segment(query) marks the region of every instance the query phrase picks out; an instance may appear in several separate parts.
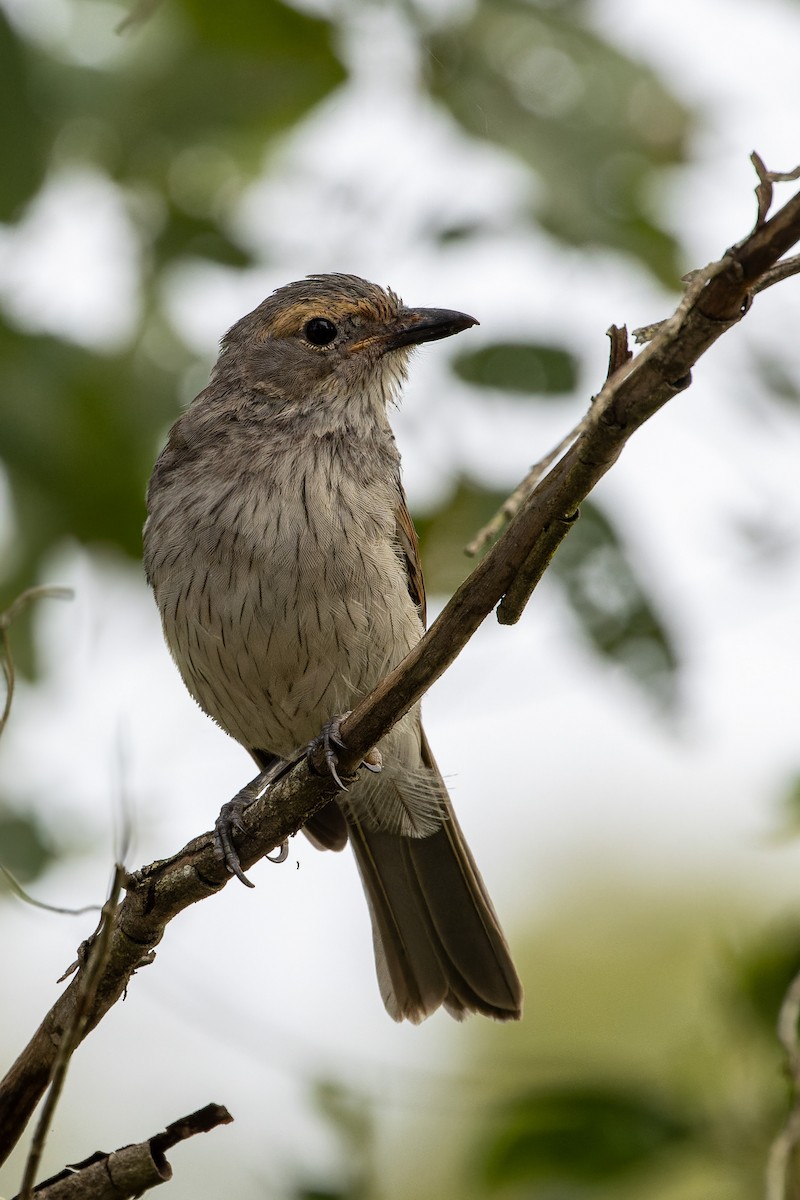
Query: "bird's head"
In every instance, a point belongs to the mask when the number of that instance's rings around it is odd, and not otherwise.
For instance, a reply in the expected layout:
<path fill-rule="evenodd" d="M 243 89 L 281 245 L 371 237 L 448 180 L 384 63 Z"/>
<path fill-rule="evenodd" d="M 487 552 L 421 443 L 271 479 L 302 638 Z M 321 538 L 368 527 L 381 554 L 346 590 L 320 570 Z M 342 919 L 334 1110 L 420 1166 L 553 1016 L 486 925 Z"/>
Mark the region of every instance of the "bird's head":
<path fill-rule="evenodd" d="M 452 310 L 406 307 L 394 293 L 350 274 L 316 275 L 280 288 L 229 330 L 214 374 L 219 380 L 233 377 L 281 407 L 305 407 L 309 402 L 350 400 L 358 394 L 386 406 L 403 380 L 410 349 L 421 343 L 448 337 L 478 323 L 472 316 Z"/>

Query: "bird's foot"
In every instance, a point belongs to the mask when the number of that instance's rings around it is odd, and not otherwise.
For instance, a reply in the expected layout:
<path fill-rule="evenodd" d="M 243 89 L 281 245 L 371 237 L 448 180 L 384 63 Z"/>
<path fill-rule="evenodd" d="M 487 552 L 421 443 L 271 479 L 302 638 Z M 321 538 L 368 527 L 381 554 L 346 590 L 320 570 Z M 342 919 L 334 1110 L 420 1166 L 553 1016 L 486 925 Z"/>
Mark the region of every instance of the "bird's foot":
<path fill-rule="evenodd" d="M 244 885 L 251 888 L 255 886 L 244 873 L 237 850 L 233 843 L 233 837 L 236 832 L 242 832 L 244 828 L 242 818 L 244 813 L 288 767 L 284 759 L 275 759 L 269 766 L 245 786 L 229 801 L 224 804 L 215 823 L 214 841 L 216 856 L 222 859 L 229 873 L 236 876 Z M 283 842 L 274 858 L 268 854 L 269 861 L 279 863 L 285 861 L 288 856 L 288 842 Z"/>
<path fill-rule="evenodd" d="M 350 715 L 349 711 L 328 721 L 319 735 L 310 742 L 305 753 L 311 770 L 314 774 L 323 774 L 318 765 L 321 757 L 324 762 L 326 771 L 333 779 L 340 790 L 347 791 L 347 786 L 338 775 L 338 757 L 335 747 L 347 749 L 340 733 L 342 722 Z M 378 773 L 383 769 L 380 751 L 373 747 L 367 754 L 359 765 L 365 767 L 373 773 Z"/>

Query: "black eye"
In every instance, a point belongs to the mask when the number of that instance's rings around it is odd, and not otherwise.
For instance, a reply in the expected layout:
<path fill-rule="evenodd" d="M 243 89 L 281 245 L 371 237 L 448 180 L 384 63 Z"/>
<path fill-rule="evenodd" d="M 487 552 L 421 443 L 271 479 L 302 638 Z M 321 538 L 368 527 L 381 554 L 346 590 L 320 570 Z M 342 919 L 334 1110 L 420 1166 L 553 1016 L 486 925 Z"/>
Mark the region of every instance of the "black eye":
<path fill-rule="evenodd" d="M 337 335 L 337 328 L 328 318 L 316 317 L 308 321 L 304 329 L 305 338 L 315 346 L 324 346 L 330 344 Z"/>

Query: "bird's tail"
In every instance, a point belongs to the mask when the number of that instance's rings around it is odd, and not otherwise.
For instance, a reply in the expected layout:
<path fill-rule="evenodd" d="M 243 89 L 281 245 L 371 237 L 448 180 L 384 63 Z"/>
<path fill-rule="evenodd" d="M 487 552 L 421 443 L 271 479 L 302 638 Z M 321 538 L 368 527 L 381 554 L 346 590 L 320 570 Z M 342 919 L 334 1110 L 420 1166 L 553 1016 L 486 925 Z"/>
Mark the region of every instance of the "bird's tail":
<path fill-rule="evenodd" d="M 521 1017 L 522 989 L 501 927 L 439 775 L 447 816 L 436 832 L 426 837 L 407 837 L 368 829 L 348 813 L 347 825 L 371 913 L 378 979 L 385 1006 L 393 1019 L 420 1022 L 442 1005 L 458 1020 L 475 1011 L 502 1021 Z M 428 766 L 438 773 L 423 734 L 423 758 Z"/>

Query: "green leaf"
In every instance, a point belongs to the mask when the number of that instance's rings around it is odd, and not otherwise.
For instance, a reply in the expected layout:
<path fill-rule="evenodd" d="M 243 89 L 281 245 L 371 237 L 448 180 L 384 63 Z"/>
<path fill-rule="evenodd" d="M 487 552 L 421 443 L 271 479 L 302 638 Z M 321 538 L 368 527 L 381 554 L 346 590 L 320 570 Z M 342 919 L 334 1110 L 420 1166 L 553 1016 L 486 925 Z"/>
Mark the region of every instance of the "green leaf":
<path fill-rule="evenodd" d="M 508 1106 L 500 1129 L 486 1155 L 484 1166 L 485 1181 L 494 1189 L 507 1184 L 533 1185 L 543 1182 L 585 1183 L 616 1181 L 635 1169 L 657 1166 L 660 1154 L 689 1137 L 694 1128 L 684 1115 L 662 1101 L 629 1087 L 566 1085 L 529 1093 Z"/>
<path fill-rule="evenodd" d="M 475 566 L 475 560 L 466 556 L 464 548 L 480 528 L 488 522 L 506 498 L 506 493 L 488 489 L 463 475 L 458 479 L 454 490 L 442 506 L 431 512 L 413 515 L 418 535 L 428 594 L 450 594 L 457 588 Z"/>
<path fill-rule="evenodd" d="M 21 814 L 4 807 L 0 801 L 0 863 L 9 870 L 20 883 L 29 882 L 42 874 L 57 857 L 47 833 L 35 816 Z M 0 874 L 0 894 L 10 888 L 8 882 Z"/>
<path fill-rule="evenodd" d="M 0 9 L 0 144 L 3 148 L 3 160 L 0 175 L 0 221 L 10 222 L 41 185 L 47 166 L 45 126 L 37 99 L 35 82 L 30 69 L 31 61 L 24 43 L 16 37 L 5 15 Z"/>
<path fill-rule="evenodd" d="M 678 657 L 668 628 L 662 621 L 619 536 L 609 519 L 595 504 L 588 501 L 581 506 L 579 519 L 553 558 L 552 569 L 560 582 L 585 634 L 599 654 L 624 668 L 636 683 L 643 687 L 651 697 L 666 707 L 674 705 Z"/>
<path fill-rule="evenodd" d="M 249 254 L 224 233 L 214 220 L 192 215 L 171 204 L 167 221 L 154 242 L 154 250 L 161 263 L 178 258 L 201 258 L 237 268 L 244 268 L 253 264 Z"/>
<path fill-rule="evenodd" d="M 26 574 L 45 549 L 66 536 L 85 542 L 106 542 L 137 558 L 140 554 L 145 485 L 154 461 L 159 435 L 177 407 L 174 378 L 135 354 L 103 357 L 48 337 L 25 337 L 0 324 L 0 394 L 3 398 L 3 457 L 11 485 L 20 546 L 24 547 L 25 557 L 12 578 L 1 580 L 12 596 L 34 580 Z"/>
<path fill-rule="evenodd" d="M 360 1093 L 342 1084 L 329 1080 L 317 1080 L 314 1085 L 314 1104 L 346 1149 L 351 1166 L 371 1146 L 374 1134 L 374 1117 L 369 1101 Z"/>
<path fill-rule="evenodd" d="M 570 393 L 576 388 L 578 373 L 578 360 L 568 350 L 551 345 L 530 343 L 496 343 L 471 352 L 458 354 L 453 361 L 455 372 L 462 380 L 488 388 L 496 388 L 520 394 L 555 395 Z"/>
<path fill-rule="evenodd" d="M 800 387 L 798 383 L 796 363 L 784 357 L 778 357 L 774 352 L 767 354 L 752 350 L 753 372 L 758 381 L 759 392 L 771 399 L 776 400 L 795 411 L 800 407 Z"/>
<path fill-rule="evenodd" d="M 765 931 L 737 956 L 734 965 L 735 995 L 745 1006 L 746 1010 L 769 1040 L 774 1042 L 777 1019 L 785 995 L 792 981 L 800 970 L 800 926 L 795 922 L 778 925 Z"/>
<path fill-rule="evenodd" d="M 632 253 L 661 280 L 676 288 L 679 274 L 678 247 L 670 232 L 658 225 L 651 199 L 658 186 L 658 169 L 685 161 L 689 115 L 651 69 L 625 55 L 589 26 L 590 8 L 582 3 L 546 0 L 479 0 L 460 25 L 448 27 L 431 39 L 427 59 L 431 89 L 470 133 L 503 146 L 521 158 L 534 171 L 535 216 L 545 228 L 568 243 L 605 245 Z"/>
<path fill-rule="evenodd" d="M 207 214 L 218 210 L 217 197 L 228 198 L 261 170 L 270 138 L 285 132 L 345 79 L 345 70 L 334 49 L 331 23 L 272 0 L 242 0 L 221 6 L 201 0 L 172 0 L 120 37 L 110 21 L 98 46 L 110 65 L 107 69 L 87 69 L 41 56 L 41 72 L 46 79 L 50 106 L 80 154 L 83 138 L 90 157 L 116 179 L 138 186 L 145 184 L 167 195 L 184 153 L 226 153 L 232 158 L 231 178 L 221 179 L 212 171 L 207 184 Z"/>

